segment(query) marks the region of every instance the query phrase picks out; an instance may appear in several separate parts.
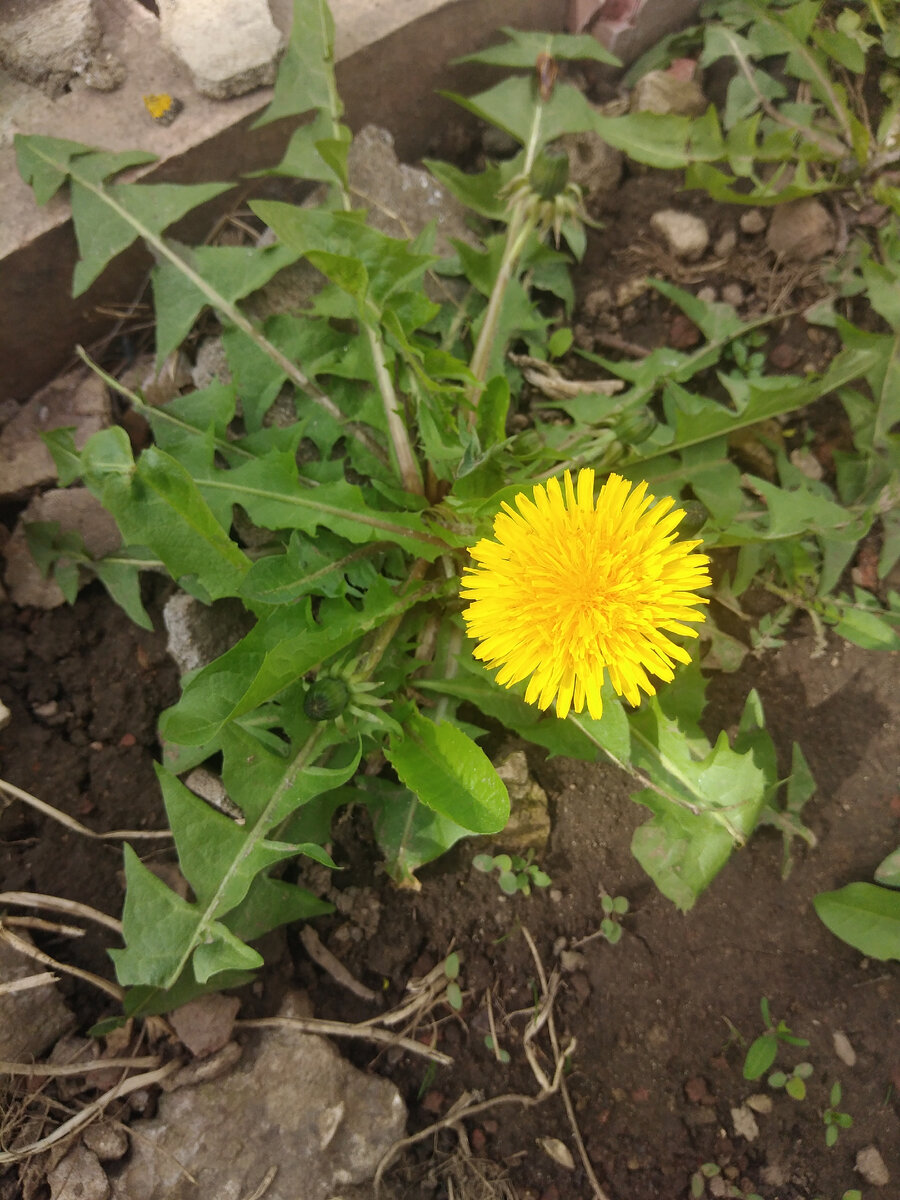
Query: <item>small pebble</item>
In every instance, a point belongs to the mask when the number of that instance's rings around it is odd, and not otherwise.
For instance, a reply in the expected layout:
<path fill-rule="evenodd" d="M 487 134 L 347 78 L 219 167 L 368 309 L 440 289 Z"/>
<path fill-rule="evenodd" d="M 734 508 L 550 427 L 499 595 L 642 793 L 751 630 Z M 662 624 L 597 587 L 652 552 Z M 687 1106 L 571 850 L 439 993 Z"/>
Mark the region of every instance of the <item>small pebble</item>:
<path fill-rule="evenodd" d="M 744 300 L 744 292 L 741 286 L 736 283 L 729 283 L 722 288 L 722 300 L 736 308 L 740 306 Z"/>
<path fill-rule="evenodd" d="M 694 262 L 701 257 L 709 243 L 709 231 L 704 220 L 692 214 L 672 209 L 667 209 L 654 212 L 650 219 L 650 228 L 663 238 L 672 254 L 681 259 Z"/>
<path fill-rule="evenodd" d="M 866 1182 L 876 1187 L 884 1187 L 889 1183 L 890 1177 L 882 1156 L 876 1147 L 870 1145 L 857 1152 L 855 1169 Z"/>
<path fill-rule="evenodd" d="M 739 222 L 740 228 L 743 233 L 750 235 L 756 235 L 762 233 L 766 228 L 766 219 L 760 210 L 756 209 L 749 209 L 741 215 Z"/>
<path fill-rule="evenodd" d="M 755 1112 L 762 1114 L 772 1113 L 773 1103 L 771 1096 L 764 1094 L 754 1094 L 746 1098 L 744 1104 Z"/>
<path fill-rule="evenodd" d="M 836 1030 L 833 1034 L 833 1043 L 835 1052 L 839 1059 L 849 1067 L 853 1067 L 857 1060 L 857 1055 L 845 1033 Z"/>
<path fill-rule="evenodd" d="M 704 303 L 714 303 L 718 297 L 717 291 L 714 287 L 707 285 L 697 291 L 697 299 Z"/>
<path fill-rule="evenodd" d="M 727 229 L 719 236 L 714 245 L 714 252 L 717 258 L 727 258 L 735 249 L 737 242 L 737 234 L 734 228 Z"/>

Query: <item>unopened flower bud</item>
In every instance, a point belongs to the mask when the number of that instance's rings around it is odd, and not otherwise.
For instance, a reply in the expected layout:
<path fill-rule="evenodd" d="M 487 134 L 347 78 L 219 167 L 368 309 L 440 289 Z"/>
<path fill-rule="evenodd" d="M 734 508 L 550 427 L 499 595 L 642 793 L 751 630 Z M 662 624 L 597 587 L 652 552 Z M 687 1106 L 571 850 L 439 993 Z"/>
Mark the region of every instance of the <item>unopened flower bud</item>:
<path fill-rule="evenodd" d="M 529 185 L 543 200 L 552 200 L 564 190 L 569 180 L 569 162 L 566 151 L 550 148 L 538 154 L 533 164 L 529 176 Z"/>

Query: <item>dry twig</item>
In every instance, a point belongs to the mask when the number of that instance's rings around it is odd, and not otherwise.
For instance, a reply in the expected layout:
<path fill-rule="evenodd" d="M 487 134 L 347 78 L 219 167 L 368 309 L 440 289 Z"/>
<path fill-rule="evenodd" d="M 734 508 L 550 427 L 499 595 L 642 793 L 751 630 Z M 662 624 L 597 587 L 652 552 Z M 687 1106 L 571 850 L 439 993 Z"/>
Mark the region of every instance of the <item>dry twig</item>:
<path fill-rule="evenodd" d="M 124 840 L 173 838 L 171 831 L 165 830 L 156 831 L 136 830 L 117 830 L 101 833 L 91 830 L 67 814 L 18 787 L 0 778 L 0 790 L 17 799 L 75 832 L 96 840 Z"/>
<path fill-rule="evenodd" d="M 124 990 L 116 984 L 93 973 L 80 968 L 62 963 L 41 951 L 31 943 L 19 937 L 4 926 L 0 920 L 0 939 L 22 954 L 46 966 L 81 979 L 105 992 L 121 1003 L 124 997 Z"/>
<path fill-rule="evenodd" d="M 0 893 L 0 904 L 11 904 L 54 911 L 91 920 L 108 928 L 119 935 L 123 934 L 121 921 L 85 904 L 54 896 L 37 893 L 12 891 Z"/>

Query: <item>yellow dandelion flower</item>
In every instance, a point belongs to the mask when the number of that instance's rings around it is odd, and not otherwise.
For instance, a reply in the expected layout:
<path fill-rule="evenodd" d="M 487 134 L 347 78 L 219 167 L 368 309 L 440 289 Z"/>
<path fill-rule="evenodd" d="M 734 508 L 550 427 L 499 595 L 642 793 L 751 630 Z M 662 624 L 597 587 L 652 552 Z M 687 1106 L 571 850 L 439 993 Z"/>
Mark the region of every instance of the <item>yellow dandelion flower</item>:
<path fill-rule="evenodd" d="M 673 664 L 690 662 L 690 655 L 666 634 L 698 636 L 685 622 L 705 619 L 694 607 L 708 602 L 694 593 L 710 583 L 708 556 L 694 551 L 699 541 L 678 541 L 675 529 L 684 515 L 669 497 L 655 501 L 644 482 L 634 486 L 612 473 L 594 500 L 594 470 L 582 469 L 574 486 L 570 473 L 533 488 L 533 501 L 522 492 L 515 497 L 516 509 L 504 502 L 494 521 L 493 540 L 485 538 L 469 550 L 476 564 L 465 570 L 461 596 L 470 603 L 463 613 L 469 636 L 479 642 L 473 653 L 491 669 L 500 668 L 496 680 L 507 688 L 530 676 L 525 699 L 546 710 L 555 698 L 558 718 L 587 708 L 594 719 L 602 714 L 601 690 L 606 669 L 615 691 L 636 706 L 641 692 L 656 693 L 649 673 L 667 682 L 673 678 Z"/>

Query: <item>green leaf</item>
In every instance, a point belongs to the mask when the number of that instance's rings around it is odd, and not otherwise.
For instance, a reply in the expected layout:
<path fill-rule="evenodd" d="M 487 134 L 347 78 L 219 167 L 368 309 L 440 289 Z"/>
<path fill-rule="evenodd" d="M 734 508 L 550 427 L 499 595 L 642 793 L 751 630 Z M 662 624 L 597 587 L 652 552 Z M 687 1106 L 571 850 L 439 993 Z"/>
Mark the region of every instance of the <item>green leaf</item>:
<path fill-rule="evenodd" d="M 335 276 L 336 281 L 353 295 L 363 295 L 378 312 L 394 293 L 412 290 L 418 286 L 425 271 L 436 259 L 432 256 L 413 252 L 406 240 L 392 238 L 366 225 L 362 212 L 333 212 L 322 209 L 306 209 L 277 201 L 252 201 L 250 207 L 276 234 L 281 242 Z"/>
<path fill-rule="evenodd" d="M 314 487 L 300 486 L 295 453 L 273 451 L 262 458 L 246 462 L 228 471 L 213 471 L 196 479 L 200 493 L 211 504 L 223 497 L 231 504 L 240 503 L 255 524 L 268 529 L 297 529 L 313 537 L 321 527 L 356 544 L 375 541 L 391 542 L 419 556 L 432 560 L 448 550 L 447 544 L 438 536 L 429 532 L 422 518 L 414 513 L 376 510 L 369 507 L 360 488 L 343 480 Z"/>
<path fill-rule="evenodd" d="M 524 146 L 532 144 L 538 149 L 566 133 L 586 132 L 594 128 L 596 119 L 594 109 L 578 89 L 568 84 L 557 84 L 549 100 L 540 103 L 531 79 L 523 76 L 514 76 L 470 98 L 449 92 L 440 93 L 475 115 L 507 132 Z"/>
<path fill-rule="evenodd" d="M 251 563 L 217 519 L 189 474 L 176 460 L 154 446 L 144 452 L 136 465 L 132 459 L 127 436 L 119 426 L 98 433 L 89 440 L 81 456 L 86 484 L 116 520 L 126 543 L 148 546 L 187 590 L 200 590 L 201 597 L 214 599 L 235 593 Z"/>
<path fill-rule="evenodd" d="M 483 751 L 461 730 L 447 723 L 436 725 L 414 712 L 403 724 L 403 738 L 392 736 L 385 753 L 401 780 L 425 805 L 469 830 L 483 834 L 500 832 L 509 818 L 509 800 L 506 788 Z"/>
<path fill-rule="evenodd" d="M 255 124 L 257 128 L 287 116 L 298 115 L 316 109 L 326 110 L 336 117 L 342 112 L 334 81 L 334 23 L 327 0 L 294 0 L 293 21 L 290 39 L 280 65 L 272 100 Z"/>
<path fill-rule="evenodd" d="M 397 884 L 408 883 L 414 879 L 414 873 L 422 866 L 440 857 L 461 839 L 471 835 L 471 830 L 423 805 L 409 788 L 371 777 L 358 780 L 360 787 L 347 790 L 347 799 L 365 802 L 371 815 L 375 837 L 384 856 L 386 871 Z"/>
<path fill-rule="evenodd" d="M 453 61 L 460 63 L 468 62 L 533 70 L 538 56 L 544 54 L 558 60 L 576 61 L 590 60 L 620 67 L 622 62 L 589 34 L 577 35 L 522 31 L 509 27 L 502 27 L 500 31 L 508 38 L 507 42 L 459 58 Z"/>
<path fill-rule="evenodd" d="M 362 638 L 367 633 L 419 602 L 428 591 L 412 590 L 397 598 L 386 580 L 379 578 L 367 593 L 361 609 L 344 599 L 322 600 L 315 618 L 310 598 L 292 607 L 280 607 L 263 619 L 230 650 L 189 678 L 179 703 L 162 714 L 160 729 L 164 737 L 180 745 L 205 745 L 217 737 L 225 724 L 241 717 L 284 691 L 317 665 Z"/>
<path fill-rule="evenodd" d="M 835 632 L 854 644 L 866 649 L 893 651 L 900 649 L 900 632 L 882 615 L 875 611 L 843 607 L 840 618 L 835 626 Z"/>
<path fill-rule="evenodd" d="M 645 790 L 632 797 L 655 813 L 652 820 L 635 831 L 632 841 L 632 852 L 663 893 L 680 908 L 688 910 L 726 862 L 735 844 L 742 844 L 756 826 L 768 787 L 765 774 L 755 763 L 751 752 L 740 754 L 731 749 L 724 731 L 712 749 L 702 736 L 686 737 L 678 722 L 666 716 L 655 697 L 631 717 L 633 764 L 647 773 L 659 790 Z"/>
<path fill-rule="evenodd" d="M 900 847 L 885 858 L 877 868 L 874 877 L 877 883 L 894 888 L 900 888 Z"/>
<path fill-rule="evenodd" d="M 72 172 L 71 195 L 72 214 L 81 258 L 75 268 L 72 293 L 76 297 L 84 293 L 112 259 L 129 247 L 139 237 L 150 238 L 161 235 L 163 231 L 188 213 L 231 188 L 232 184 L 138 184 L 104 185 L 87 180 L 80 171 L 82 160 L 76 160 Z"/>
<path fill-rule="evenodd" d="M 126 893 L 123 915 L 123 936 L 126 942 L 126 949 L 114 949 L 109 952 L 115 964 L 117 977 L 121 985 L 141 984 L 164 987 L 170 982 L 171 964 L 189 954 L 197 923 L 194 908 L 145 867 L 130 846 L 126 844 L 124 850 Z"/>
<path fill-rule="evenodd" d="M 75 161 L 87 159 L 92 166 L 91 176 L 103 178 L 134 166 L 144 165 L 156 161 L 155 155 L 141 151 L 127 151 L 116 154 L 99 152 L 84 144 L 46 136 L 15 134 L 14 141 L 18 169 L 24 181 L 32 186 L 38 205 L 45 205 L 65 182 Z M 96 176 L 99 163 L 103 174 Z M 83 161 L 79 164 L 83 169 L 88 165 Z"/>
<path fill-rule="evenodd" d="M 253 246 L 202 246 L 195 248 L 170 243 L 190 272 L 208 282 L 231 304 L 263 286 L 280 270 L 297 260 L 297 252 L 283 245 L 260 248 Z M 157 318 L 156 333 L 157 363 L 161 364 L 186 338 L 202 309 L 210 303 L 208 297 L 183 270 L 166 260 L 157 264 L 151 274 Z"/>
<path fill-rule="evenodd" d="M 773 1064 L 777 1055 L 778 1044 L 774 1034 L 763 1034 L 755 1039 L 748 1049 L 743 1066 L 743 1077 L 747 1080 L 754 1080 L 760 1078 Z"/>
<path fill-rule="evenodd" d="M 900 893 L 869 883 L 855 882 L 835 891 L 817 894 L 813 902 L 817 914 L 830 931 L 866 956 L 880 960 L 900 960 Z"/>

